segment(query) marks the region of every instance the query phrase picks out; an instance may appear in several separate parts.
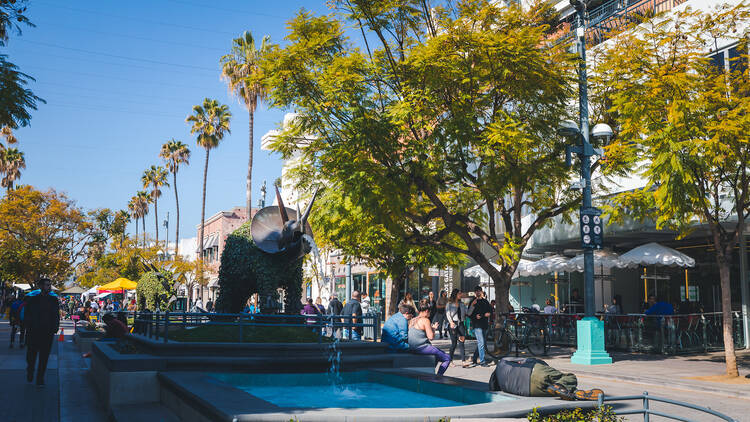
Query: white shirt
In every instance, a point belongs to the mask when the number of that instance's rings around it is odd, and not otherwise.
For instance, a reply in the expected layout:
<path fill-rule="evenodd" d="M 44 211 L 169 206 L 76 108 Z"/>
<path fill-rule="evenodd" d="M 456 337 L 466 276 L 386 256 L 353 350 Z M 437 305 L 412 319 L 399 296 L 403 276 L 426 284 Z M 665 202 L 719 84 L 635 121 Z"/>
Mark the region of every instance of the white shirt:
<path fill-rule="evenodd" d="M 557 308 L 551 305 L 547 305 L 546 307 L 545 305 L 544 312 L 546 314 L 552 314 L 557 313 Z"/>

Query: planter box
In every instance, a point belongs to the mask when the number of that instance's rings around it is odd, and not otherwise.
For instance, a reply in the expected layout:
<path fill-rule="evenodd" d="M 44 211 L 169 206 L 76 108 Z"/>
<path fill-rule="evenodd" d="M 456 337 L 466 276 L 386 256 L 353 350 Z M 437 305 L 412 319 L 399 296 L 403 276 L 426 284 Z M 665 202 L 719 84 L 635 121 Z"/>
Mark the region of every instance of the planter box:
<path fill-rule="evenodd" d="M 83 353 L 91 352 L 92 348 L 92 343 L 104 337 L 104 333 L 99 331 L 80 330 L 82 331 L 76 331 L 73 337 L 73 342 L 77 345 L 80 352 Z"/>

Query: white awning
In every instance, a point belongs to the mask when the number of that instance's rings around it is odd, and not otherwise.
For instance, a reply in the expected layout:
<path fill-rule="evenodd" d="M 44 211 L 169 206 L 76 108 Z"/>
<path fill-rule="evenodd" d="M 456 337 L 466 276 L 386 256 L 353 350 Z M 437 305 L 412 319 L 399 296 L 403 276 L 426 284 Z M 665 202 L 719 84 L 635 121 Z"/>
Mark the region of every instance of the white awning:
<path fill-rule="evenodd" d="M 604 268 L 608 269 L 615 268 L 624 268 L 628 265 L 621 260 L 619 255 L 611 251 L 605 250 L 598 250 L 594 252 L 594 268 Z M 580 254 L 568 261 L 568 271 L 575 271 L 580 272 L 584 271 L 584 255 Z"/>
<path fill-rule="evenodd" d="M 31 287 L 29 284 L 25 283 L 16 283 L 18 284 L 14 284 L 13 287 L 26 291 L 31 289 Z"/>
<path fill-rule="evenodd" d="M 478 265 L 476 265 L 467 269 L 463 272 L 465 276 L 474 277 L 480 277 L 482 280 L 489 279 L 487 272 Z M 523 267 L 529 265 L 532 261 L 521 259 L 516 270 L 512 278 L 515 278 L 519 276 L 519 270 Z M 500 272 L 502 268 L 499 264 L 492 263 L 493 266 Z"/>
<path fill-rule="evenodd" d="M 568 271 L 568 265 L 569 259 L 560 255 L 553 255 L 531 263 L 524 266 L 519 266 L 519 272 L 520 276 L 535 276 L 553 273 L 556 272 L 563 272 Z"/>
<path fill-rule="evenodd" d="M 665 266 L 692 267 L 696 264 L 694 259 L 676 250 L 654 242 L 652 242 L 637 247 L 620 256 L 620 260 L 630 267 L 653 265 Z"/>
<path fill-rule="evenodd" d="M 106 293 L 102 293 L 95 296 L 95 298 L 99 299 L 109 295 L 112 294 L 109 292 L 104 292 Z"/>
<path fill-rule="evenodd" d="M 209 249 L 214 247 L 218 247 L 219 243 L 219 235 L 215 233 L 210 235 L 204 241 L 204 250 Z"/>
<path fill-rule="evenodd" d="M 216 278 L 212 278 L 209 282 L 207 286 L 211 288 L 217 288 L 219 285 L 219 279 L 217 276 Z"/>

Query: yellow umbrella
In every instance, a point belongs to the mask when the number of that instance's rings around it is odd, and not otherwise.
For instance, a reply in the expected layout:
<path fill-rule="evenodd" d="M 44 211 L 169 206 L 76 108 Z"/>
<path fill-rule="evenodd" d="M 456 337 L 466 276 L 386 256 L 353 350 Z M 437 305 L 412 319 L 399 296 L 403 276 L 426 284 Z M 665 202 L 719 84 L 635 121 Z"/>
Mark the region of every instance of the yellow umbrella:
<path fill-rule="evenodd" d="M 113 293 L 121 293 L 125 290 L 133 290 L 137 288 L 137 283 L 122 277 L 100 287 L 96 290 L 100 293 L 106 292 Z"/>

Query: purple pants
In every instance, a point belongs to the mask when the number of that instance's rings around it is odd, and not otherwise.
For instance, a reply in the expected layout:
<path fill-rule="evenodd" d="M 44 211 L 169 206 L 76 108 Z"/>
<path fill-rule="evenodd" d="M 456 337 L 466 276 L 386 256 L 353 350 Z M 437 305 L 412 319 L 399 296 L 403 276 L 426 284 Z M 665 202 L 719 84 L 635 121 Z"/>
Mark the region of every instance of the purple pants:
<path fill-rule="evenodd" d="M 419 354 L 430 355 L 434 355 L 440 363 L 440 367 L 436 375 L 443 375 L 450 365 L 451 359 L 448 354 L 444 352 L 436 347 L 430 344 L 412 350 L 413 353 Z"/>

